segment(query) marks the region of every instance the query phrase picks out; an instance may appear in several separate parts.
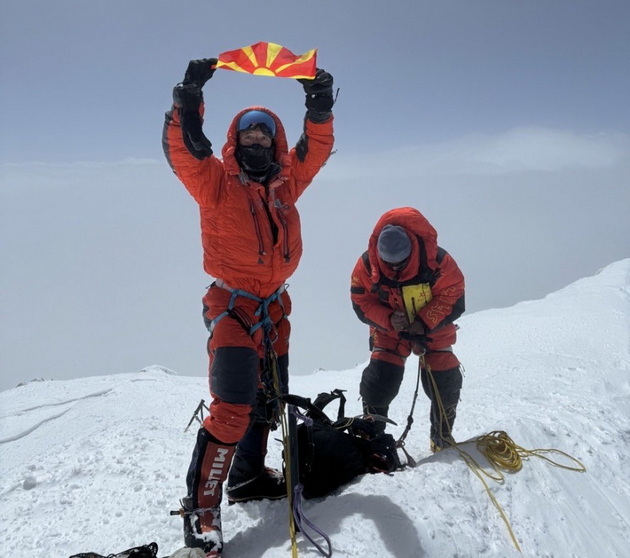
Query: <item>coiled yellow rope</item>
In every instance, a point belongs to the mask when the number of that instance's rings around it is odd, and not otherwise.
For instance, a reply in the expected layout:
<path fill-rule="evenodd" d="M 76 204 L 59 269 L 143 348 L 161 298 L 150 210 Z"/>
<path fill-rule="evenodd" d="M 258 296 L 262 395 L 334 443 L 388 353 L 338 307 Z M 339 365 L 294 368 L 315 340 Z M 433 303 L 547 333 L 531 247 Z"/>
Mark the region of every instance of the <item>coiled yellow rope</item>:
<path fill-rule="evenodd" d="M 538 449 L 528 450 L 516 444 L 505 431 L 493 431 L 487 434 L 458 443 L 452 443 L 450 447 L 456 449 L 473 473 L 480 479 L 491 501 L 498 511 L 506 526 L 515 547 L 520 553 L 521 550 L 510 523 L 502 507 L 488 486 L 485 478 L 489 478 L 499 483 L 503 483 L 505 479 L 502 470 L 509 472 L 519 472 L 522 468 L 524 459 L 531 457 L 538 457 L 555 466 L 572 471 L 581 472 L 586 472 L 586 468 L 579 460 L 560 450 L 554 449 Z M 424 358 L 421 354 L 419 365 L 425 368 L 432 383 L 432 387 L 438 406 L 442 424 L 447 424 L 449 437 L 453 439 L 447 419 L 447 415 L 440 397 L 434 377 Z M 461 445 L 475 442 L 478 451 L 485 456 L 493 470 L 484 469 L 468 452 L 461 449 Z M 563 456 L 574 463 L 574 466 L 566 465 L 553 460 L 544 454 L 554 453 Z"/>
<path fill-rule="evenodd" d="M 586 468 L 580 461 L 565 452 L 555 449 L 538 449 L 528 450 L 518 445 L 503 431 L 494 431 L 486 435 L 475 438 L 477 449 L 486 456 L 491 463 L 502 469 L 513 472 L 519 471 L 522 467 L 523 459 L 530 457 L 538 457 L 548 462 L 553 465 L 561 468 L 578 472 L 585 472 Z M 553 453 L 561 455 L 574 462 L 575 466 L 564 465 L 545 456 L 548 453 Z"/>

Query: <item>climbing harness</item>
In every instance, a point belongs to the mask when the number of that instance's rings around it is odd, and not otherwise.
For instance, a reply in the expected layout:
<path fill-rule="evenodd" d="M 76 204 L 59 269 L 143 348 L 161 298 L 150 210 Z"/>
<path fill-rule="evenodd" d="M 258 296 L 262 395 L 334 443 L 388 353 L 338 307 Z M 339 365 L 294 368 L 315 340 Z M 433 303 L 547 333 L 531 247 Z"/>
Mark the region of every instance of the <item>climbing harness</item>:
<path fill-rule="evenodd" d="M 281 297 L 289 285 L 283 285 L 265 299 L 242 289 L 232 288 L 219 278 L 214 285 L 231 293 L 227 308 L 209 323 L 208 330 L 211 337 L 217 323 L 228 315 L 234 317 L 248 332 L 251 337 L 261 328 L 263 332 L 263 338 L 264 354 L 261 379 L 262 388 L 267 400 L 271 404 L 270 409 L 271 417 L 269 417 L 271 429 L 276 429 L 280 422 L 281 408 L 281 402 L 278 396 L 281 392 L 279 378 L 274 378 L 273 370 L 277 371 L 277 356 L 273 347 L 274 338 L 272 340 L 273 325 L 269 312 L 269 308 L 272 303 L 277 301 L 282 311 L 282 317 L 286 317 L 283 301 Z M 252 324 L 240 314 L 234 304 L 239 296 L 257 302 L 258 306 L 253 315 L 259 319 L 256 323 Z"/>
<path fill-rule="evenodd" d="M 283 285 L 268 297 L 264 298 L 259 297 L 242 289 L 238 289 L 230 287 L 222 280 L 217 280 L 214 285 L 231 293 L 227 309 L 221 313 L 209 323 L 208 329 L 211 335 L 217 323 L 225 317 L 233 312 L 235 302 L 238 297 L 243 297 L 258 302 L 259 306 L 254 315 L 259 317 L 259 321 L 248 329 L 251 336 L 260 328 L 271 328 L 272 323 L 268 311 L 269 305 L 274 302 L 278 301 L 284 313 L 284 306 L 280 295 L 286 291 L 287 285 Z"/>

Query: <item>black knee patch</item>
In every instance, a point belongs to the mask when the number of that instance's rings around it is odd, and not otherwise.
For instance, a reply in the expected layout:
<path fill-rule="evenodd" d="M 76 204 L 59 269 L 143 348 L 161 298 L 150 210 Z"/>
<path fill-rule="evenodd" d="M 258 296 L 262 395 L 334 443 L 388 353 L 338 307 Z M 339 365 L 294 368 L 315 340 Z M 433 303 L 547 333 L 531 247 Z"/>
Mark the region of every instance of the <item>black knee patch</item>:
<path fill-rule="evenodd" d="M 212 392 L 222 400 L 228 403 L 254 405 L 256 400 L 256 394 L 258 386 L 259 368 L 259 359 L 256 351 L 246 347 L 218 347 L 214 353 L 210 371 Z"/>
<path fill-rule="evenodd" d="M 278 373 L 280 384 L 281 393 L 285 394 L 288 393 L 289 375 L 288 369 L 289 365 L 289 355 L 285 354 L 277 357 L 277 365 Z"/>

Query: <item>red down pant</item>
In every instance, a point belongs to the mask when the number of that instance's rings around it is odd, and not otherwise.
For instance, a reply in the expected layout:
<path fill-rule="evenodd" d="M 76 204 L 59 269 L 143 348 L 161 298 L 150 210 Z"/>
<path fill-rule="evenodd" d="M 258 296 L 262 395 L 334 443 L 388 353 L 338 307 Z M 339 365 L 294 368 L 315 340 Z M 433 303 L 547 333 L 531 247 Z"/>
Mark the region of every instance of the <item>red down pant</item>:
<path fill-rule="evenodd" d="M 421 376 L 424 391 L 431 401 L 430 421 L 431 425 L 431 439 L 441 447 L 446 447 L 455 419 L 462 383 L 460 363 L 450 346 L 456 341 L 456 326 L 446 326 L 427 344 Z M 363 372 L 360 384 L 360 393 L 365 413 L 388 416 L 389 406 L 398 394 L 403 378 L 405 361 L 412 351 L 412 346 L 409 341 L 391 336 L 372 327 L 370 339 L 372 352 L 370 362 Z M 438 395 L 445 412 L 445 417 L 439 410 Z M 384 430 L 385 422 L 378 422 L 379 430 Z"/>
<path fill-rule="evenodd" d="M 221 493 L 220 487 L 227 477 L 232 459 L 242 474 L 254 476 L 263 469 L 269 428 L 266 400 L 261 388 L 261 362 L 264 357 L 264 332 L 261 326 L 252 334 L 250 329 L 260 322 L 261 316 L 257 314 L 261 302 L 242 296 L 232 297 L 232 292 L 213 284 L 203 299 L 203 317 L 208 328 L 214 322 L 208 343 L 209 365 L 209 383 L 211 398 L 210 413 L 200 430 L 187 476 L 188 495 L 193 508 L 213 507 L 220 503 Z M 291 311 L 291 299 L 286 291 L 267 307 L 272 325 L 271 337 L 277 357 L 278 372 L 282 391 L 288 391 L 288 356 L 290 324 L 287 318 Z M 216 322 L 216 318 L 228 310 L 232 298 L 233 302 L 231 310 Z"/>
<path fill-rule="evenodd" d="M 261 326 L 251 335 L 250 329 L 260 322 L 261 316 L 256 314 L 260 306 L 260 302 L 238 295 L 229 313 L 215 323 L 208 341 L 209 367 L 209 386 L 212 399 L 209 416 L 204 422 L 204 427 L 217 439 L 225 443 L 236 443 L 243 437 L 250 423 L 250 415 L 256 404 L 257 393 L 261 385 L 260 381 L 261 361 L 264 357 L 264 332 Z M 291 299 L 285 290 L 268 308 L 269 316 L 273 325 L 271 335 L 274 349 L 280 360 L 287 360 L 291 324 L 287 318 L 291 311 Z M 232 295 L 231 291 L 212 285 L 204 298 L 204 320 L 208 325 L 228 309 Z M 281 383 L 288 384 L 287 370 L 282 370 Z"/>

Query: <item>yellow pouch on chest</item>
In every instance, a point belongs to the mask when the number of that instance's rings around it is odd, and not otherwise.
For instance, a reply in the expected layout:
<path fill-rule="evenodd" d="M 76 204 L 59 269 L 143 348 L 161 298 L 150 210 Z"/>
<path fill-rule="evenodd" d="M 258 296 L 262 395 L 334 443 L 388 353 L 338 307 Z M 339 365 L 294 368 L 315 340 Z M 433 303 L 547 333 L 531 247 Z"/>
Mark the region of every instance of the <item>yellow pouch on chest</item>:
<path fill-rule="evenodd" d="M 432 293 L 429 283 L 422 283 L 420 284 L 403 286 L 402 291 L 403 301 L 408 318 L 410 323 L 412 323 L 417 315 L 418 311 L 431 301 L 432 297 Z"/>

